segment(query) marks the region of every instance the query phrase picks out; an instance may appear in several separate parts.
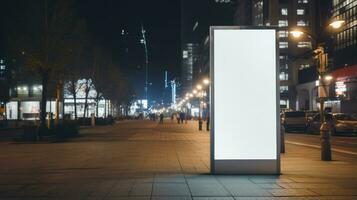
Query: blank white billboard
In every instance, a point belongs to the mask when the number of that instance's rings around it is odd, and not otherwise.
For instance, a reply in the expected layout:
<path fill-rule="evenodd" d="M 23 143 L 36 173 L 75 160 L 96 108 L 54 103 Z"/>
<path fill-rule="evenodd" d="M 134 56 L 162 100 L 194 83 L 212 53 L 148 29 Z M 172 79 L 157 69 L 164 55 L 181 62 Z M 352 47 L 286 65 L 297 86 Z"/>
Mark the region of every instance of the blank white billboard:
<path fill-rule="evenodd" d="M 214 148 L 213 152 L 213 161 L 218 160 L 278 160 L 278 143 L 277 138 L 279 122 L 278 121 L 278 101 L 277 60 L 276 33 L 275 29 L 254 29 L 220 28 L 216 29 L 213 27 L 211 33 L 213 48 L 211 52 L 212 76 L 212 102 L 213 132 L 212 136 Z"/>

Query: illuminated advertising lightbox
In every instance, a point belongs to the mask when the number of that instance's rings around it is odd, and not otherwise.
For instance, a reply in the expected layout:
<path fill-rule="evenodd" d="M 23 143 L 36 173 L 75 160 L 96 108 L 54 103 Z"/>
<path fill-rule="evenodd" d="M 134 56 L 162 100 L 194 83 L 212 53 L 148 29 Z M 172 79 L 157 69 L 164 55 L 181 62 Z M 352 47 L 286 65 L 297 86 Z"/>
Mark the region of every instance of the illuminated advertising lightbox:
<path fill-rule="evenodd" d="M 234 27 L 211 27 L 210 37 L 211 39 L 211 105 L 211 171 L 215 174 L 276 174 L 280 173 L 280 157 L 279 150 L 280 130 L 279 107 L 279 87 L 276 30 L 263 28 L 258 29 Z"/>

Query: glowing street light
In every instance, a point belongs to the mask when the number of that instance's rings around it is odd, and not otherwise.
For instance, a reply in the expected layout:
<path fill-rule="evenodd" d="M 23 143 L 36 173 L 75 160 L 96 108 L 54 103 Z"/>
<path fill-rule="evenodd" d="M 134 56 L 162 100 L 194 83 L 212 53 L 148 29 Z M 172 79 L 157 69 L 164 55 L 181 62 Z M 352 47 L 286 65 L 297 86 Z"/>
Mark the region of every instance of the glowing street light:
<path fill-rule="evenodd" d="M 193 94 L 197 94 L 197 90 L 193 90 Z"/>
<path fill-rule="evenodd" d="M 210 83 L 209 78 L 208 80 L 207 78 L 203 80 L 203 84 L 206 85 L 208 85 Z"/>
<path fill-rule="evenodd" d="M 202 85 L 199 84 L 195 87 L 199 90 L 203 89 L 202 88 Z"/>
<path fill-rule="evenodd" d="M 296 30 L 292 30 L 294 31 L 290 31 L 290 34 L 295 38 L 300 38 L 304 33 L 302 31 Z"/>
<path fill-rule="evenodd" d="M 330 75 L 327 75 L 323 78 L 327 81 L 330 81 L 334 78 Z"/>
<path fill-rule="evenodd" d="M 345 20 L 335 20 L 333 21 L 328 25 L 335 29 L 339 29 L 341 26 L 342 28 L 342 26 L 345 22 Z"/>

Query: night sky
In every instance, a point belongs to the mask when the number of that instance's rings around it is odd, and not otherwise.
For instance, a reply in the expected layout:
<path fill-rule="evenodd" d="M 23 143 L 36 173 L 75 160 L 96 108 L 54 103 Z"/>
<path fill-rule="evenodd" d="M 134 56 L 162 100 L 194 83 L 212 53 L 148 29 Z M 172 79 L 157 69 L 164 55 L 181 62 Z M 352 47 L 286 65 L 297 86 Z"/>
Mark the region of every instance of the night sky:
<path fill-rule="evenodd" d="M 146 30 L 146 34 L 149 54 L 149 83 L 153 83 L 149 88 L 149 97 L 153 100 L 160 100 L 163 94 L 164 82 L 164 71 L 168 70 L 170 79 L 180 76 L 180 70 L 180 0 L 99 0 L 74 0 L 76 4 L 78 16 L 86 21 L 89 34 L 90 32 L 94 44 L 103 47 L 112 53 L 113 60 L 125 74 L 133 84 L 138 97 L 144 97 L 145 69 L 145 56 L 143 44 L 140 43 L 141 36 L 141 22 Z M 21 9 L 25 4 L 26 0 L 3 0 L 0 12 L 0 23 L 14 24 L 8 16 L 15 15 L 21 15 Z M 6 54 L 2 44 L 6 37 L 7 31 L 2 29 L 0 35 L 0 54 Z M 123 28 L 125 31 L 125 35 L 121 35 Z M 6 42 L 11 45 L 11 41 Z"/>
<path fill-rule="evenodd" d="M 86 19 L 88 28 L 92 34 L 95 42 L 106 47 L 112 51 L 114 61 L 118 62 L 122 71 L 128 75 L 132 81 L 137 92 L 138 96 L 144 95 L 145 69 L 145 57 L 143 45 L 140 43 L 141 35 L 141 22 L 146 30 L 146 34 L 149 54 L 149 83 L 153 83 L 149 88 L 149 97 L 154 100 L 159 100 L 162 95 L 164 84 L 164 71 L 168 70 L 170 79 L 179 76 L 180 70 L 180 0 L 156 0 L 152 1 L 142 0 L 104 0 L 100 1 L 96 0 L 78 0 L 78 8 L 80 16 Z M 126 32 L 122 36 L 122 30 Z"/>

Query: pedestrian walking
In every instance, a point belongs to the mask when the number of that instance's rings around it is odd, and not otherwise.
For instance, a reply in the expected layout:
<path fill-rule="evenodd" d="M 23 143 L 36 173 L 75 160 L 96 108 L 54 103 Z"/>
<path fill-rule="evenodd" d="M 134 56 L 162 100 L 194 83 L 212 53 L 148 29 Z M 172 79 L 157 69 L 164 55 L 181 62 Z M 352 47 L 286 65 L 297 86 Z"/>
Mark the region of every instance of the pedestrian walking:
<path fill-rule="evenodd" d="M 174 114 L 176 115 L 176 119 L 178 124 L 180 124 L 180 117 L 179 113 Z"/>
<path fill-rule="evenodd" d="M 164 116 L 162 112 L 159 117 L 160 117 L 160 119 L 159 123 L 162 124 L 163 124 L 163 122 Z"/>
<path fill-rule="evenodd" d="M 181 112 L 180 115 L 180 122 L 182 125 L 185 117 L 185 113 L 183 112 Z"/>

